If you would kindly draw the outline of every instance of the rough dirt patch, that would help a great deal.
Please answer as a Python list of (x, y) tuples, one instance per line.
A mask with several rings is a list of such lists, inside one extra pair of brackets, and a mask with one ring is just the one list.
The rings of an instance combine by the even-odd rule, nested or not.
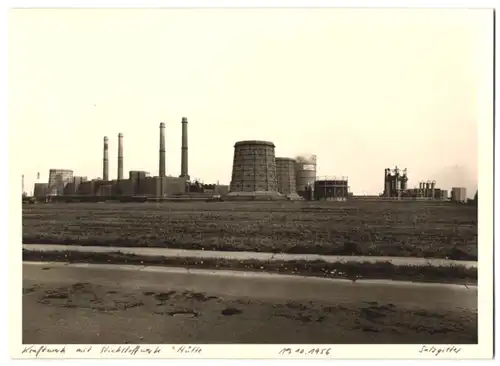
[(92, 285), (88, 283), (76, 283), (69, 287), (54, 288), (43, 291), (38, 300), (39, 303), (47, 305), (71, 308), (84, 308), (107, 312), (124, 310), (145, 305), (138, 296), (133, 294), (115, 291), (109, 291), (107, 292), (100, 287)]
[(46, 251), (42, 252), (23, 249), (23, 261), (51, 261), (77, 263), (116, 264), (128, 264), (162, 266), (171, 266), (206, 269), (220, 269), (254, 271), (331, 278), (343, 278), (355, 281), (359, 279), (387, 279), (412, 281), (473, 284), (477, 283), (477, 269), (460, 266), (444, 267), (426, 266), (395, 266), (389, 262), (381, 263), (372, 263), (368, 262), (360, 263), (330, 263), (322, 261), (279, 261), (265, 262), (254, 260), (201, 259), (195, 258), (175, 258), (144, 256), (121, 253), (94, 253), (71, 251), (63, 252), (59, 251), (55, 252)]
[[(48, 343), (162, 343), (186, 342), (199, 343), (321, 343), (426, 343), (477, 343), (477, 312), (455, 309), (448, 311), (431, 312), (424, 309), (410, 309), (389, 303), (373, 302), (336, 304), (307, 301), (265, 301), (247, 298), (223, 298), (205, 293), (172, 290), (156, 291), (135, 291), (118, 287), (110, 287), (86, 283), (75, 283), (69, 286), (23, 285), (23, 342), (36, 344), (37, 337), (44, 337)], [(93, 324), (90, 328), (81, 328), (84, 324)], [(371, 335), (376, 334), (375, 340)]]

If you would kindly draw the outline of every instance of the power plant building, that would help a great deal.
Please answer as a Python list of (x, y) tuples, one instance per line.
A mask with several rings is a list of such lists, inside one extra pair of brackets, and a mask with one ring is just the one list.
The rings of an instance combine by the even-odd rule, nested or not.
[(314, 200), (330, 200), (343, 201), (347, 199), (349, 195), (348, 177), (342, 177), (339, 179), (335, 178), (328, 178), (324, 179), (316, 180), (314, 184)]
[(384, 188), (383, 197), (398, 197), (402, 196), (407, 189), (407, 183), (408, 179), (407, 175), (407, 171), (405, 168), (401, 173), (401, 171), (397, 166), (395, 169), (391, 169), (387, 168), (384, 173)]
[(66, 184), (64, 188), (64, 195), (73, 195), (77, 194), (78, 191), (80, 186), (83, 182), (87, 181), (87, 177), (78, 176), (74, 176), (72, 181), (71, 182)]

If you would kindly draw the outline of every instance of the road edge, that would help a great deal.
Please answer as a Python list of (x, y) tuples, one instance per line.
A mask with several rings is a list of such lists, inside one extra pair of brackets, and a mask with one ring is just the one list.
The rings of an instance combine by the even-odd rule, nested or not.
[(28, 249), (23, 249), (23, 262), (55, 262), (77, 264), (137, 265), (142, 266), (186, 268), (192, 270), (204, 270), (215, 271), (226, 270), (244, 272), (264, 273), (347, 280), (354, 282), (361, 280), (388, 280), (427, 283), (457, 284), (468, 286), (473, 286), (477, 284), (477, 269), (463, 266), (403, 265), (396, 265), (389, 262), (326, 262), (318, 260), (312, 261), (299, 260), (293, 261), (267, 260), (263, 261), (255, 259), (243, 260), (219, 258), (171, 257), (148, 255), (138, 255), (116, 251), (100, 253), (86, 252), (68, 250), (62, 251), (39, 251)]

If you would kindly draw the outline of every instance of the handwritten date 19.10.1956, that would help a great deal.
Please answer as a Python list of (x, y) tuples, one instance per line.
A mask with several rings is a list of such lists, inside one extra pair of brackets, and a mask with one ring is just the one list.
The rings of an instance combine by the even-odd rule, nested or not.
[(279, 355), (301, 355), (305, 356), (309, 355), (320, 356), (330, 356), (331, 354), (331, 348), (309, 348), (311, 349), (303, 348), (283, 348), (279, 351)]

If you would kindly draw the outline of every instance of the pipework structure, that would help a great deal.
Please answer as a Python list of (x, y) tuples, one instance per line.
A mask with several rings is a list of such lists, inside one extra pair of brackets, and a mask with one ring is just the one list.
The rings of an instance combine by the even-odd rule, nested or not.
[(447, 200), (448, 192), (436, 187), (436, 180), (428, 180), (419, 182), (418, 195), (419, 198), (443, 200)]
[(400, 197), (401, 193), (407, 190), (407, 183), (408, 179), (407, 174), (407, 168), (401, 171), (397, 166), (393, 169), (389, 168), (385, 169), (384, 180), (384, 188), (383, 197)]

